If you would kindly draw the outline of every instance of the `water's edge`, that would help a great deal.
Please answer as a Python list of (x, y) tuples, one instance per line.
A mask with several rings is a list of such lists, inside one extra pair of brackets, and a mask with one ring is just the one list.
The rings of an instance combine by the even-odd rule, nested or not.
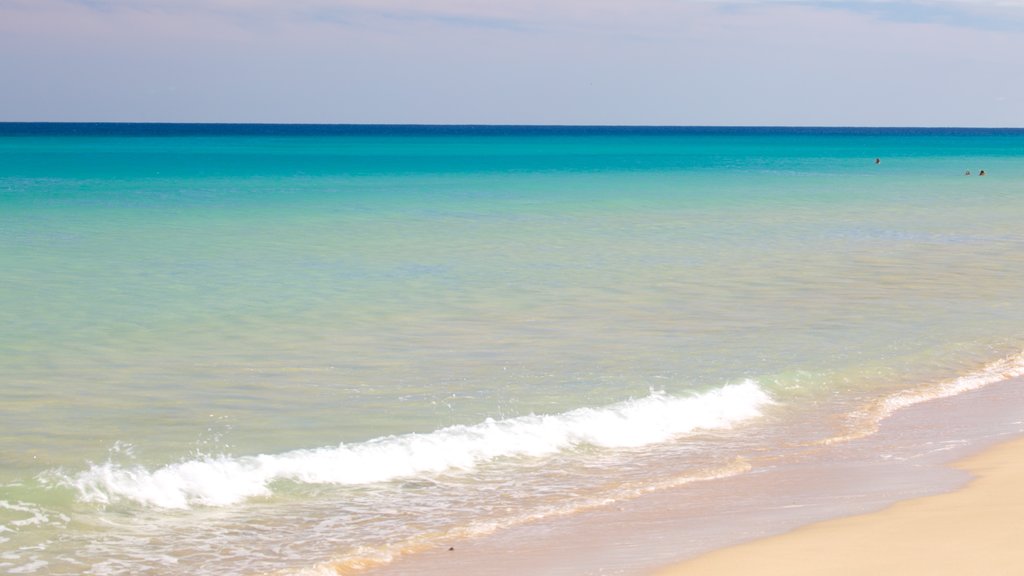
[(456, 542), (439, 542), (436, 549), (396, 559), (393, 563), (362, 573), (373, 576), (431, 575), (445, 573), (468, 573), (498, 576), (527, 573), (537, 575), (606, 574), (641, 576), (711, 551), (782, 533), (819, 521), (880, 510), (896, 502), (954, 490), (968, 483), (971, 475), (950, 465), (998, 443), (1024, 434), (1024, 378), (1013, 378), (955, 396), (928, 401), (900, 410), (884, 421), (876, 434), (821, 448), (796, 459), (713, 482), (698, 482), (564, 518), (551, 519), (484, 537)]

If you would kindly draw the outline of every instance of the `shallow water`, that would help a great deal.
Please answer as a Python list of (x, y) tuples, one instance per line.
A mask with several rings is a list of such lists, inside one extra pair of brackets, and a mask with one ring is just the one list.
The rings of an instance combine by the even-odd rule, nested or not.
[(1024, 131), (978, 130), (663, 129), (110, 126), (0, 125), (0, 446), (0, 568), (17, 573), (245, 573), (329, 566), (345, 570), (451, 540), (586, 510), (701, 478), (745, 474), (751, 457), (873, 433), (879, 420), (900, 406), (1005, 380), (1024, 371), (1024, 237), (1021, 231)]

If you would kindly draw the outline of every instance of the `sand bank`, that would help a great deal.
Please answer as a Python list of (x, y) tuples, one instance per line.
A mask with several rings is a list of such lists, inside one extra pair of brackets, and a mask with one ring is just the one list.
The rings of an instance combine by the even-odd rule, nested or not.
[(975, 474), (975, 479), (958, 491), (901, 502), (879, 512), (818, 523), (785, 534), (719, 550), (658, 572), (657, 576), (735, 575), (756, 574), (760, 576), (841, 574), (981, 575), (1024, 574), (1024, 548), (1020, 545), (1024, 530), (1024, 438), (993, 447), (956, 465)]

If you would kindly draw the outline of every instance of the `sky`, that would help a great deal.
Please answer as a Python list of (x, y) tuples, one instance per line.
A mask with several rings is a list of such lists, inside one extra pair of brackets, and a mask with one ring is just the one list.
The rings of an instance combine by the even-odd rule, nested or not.
[(0, 0), (0, 121), (224, 122), (319, 123), (881, 126), (1024, 126), (1024, 0), (502, 0)]

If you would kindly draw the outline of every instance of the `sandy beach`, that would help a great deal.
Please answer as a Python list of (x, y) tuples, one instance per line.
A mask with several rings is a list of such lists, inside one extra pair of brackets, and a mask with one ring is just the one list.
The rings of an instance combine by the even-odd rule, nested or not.
[(657, 576), (756, 574), (763, 576), (836, 574), (989, 575), (1024, 573), (1024, 549), (1020, 546), (1024, 515), (1024, 438), (996, 446), (956, 464), (976, 477), (967, 486), (954, 492), (901, 502), (879, 512), (833, 520), (811, 525), (789, 533), (719, 550), (657, 572)]

